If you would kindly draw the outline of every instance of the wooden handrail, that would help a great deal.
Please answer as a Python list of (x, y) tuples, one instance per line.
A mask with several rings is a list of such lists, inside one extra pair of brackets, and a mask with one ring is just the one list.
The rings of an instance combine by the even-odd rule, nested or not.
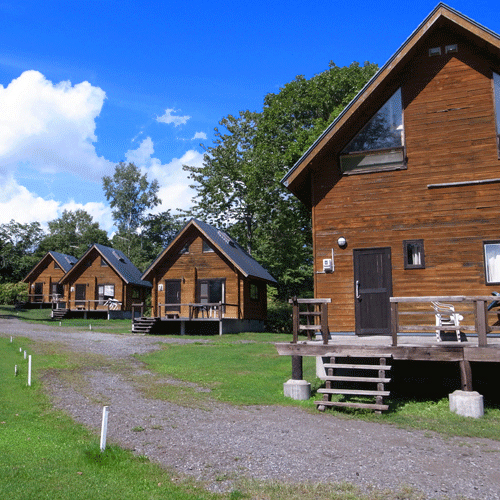
[[(292, 305), (292, 320), (293, 338), (292, 343), (297, 343), (300, 330), (307, 332), (308, 340), (312, 340), (311, 332), (315, 330), (320, 330), (323, 338), (323, 344), (328, 344), (329, 339), (328, 316), (328, 304), (331, 303), (331, 299), (302, 299), (295, 297), (289, 300)], [(300, 324), (300, 317), (305, 318), (306, 324)], [(300, 310), (300, 305), (306, 305), (306, 310)], [(314, 320), (319, 319), (319, 324)], [(312, 317), (313, 323), (310, 322)]]
[(447, 331), (457, 331), (457, 326), (441, 326), (437, 327), (435, 324), (407, 325), (401, 326), (398, 319), (404, 314), (428, 314), (435, 317), (435, 312), (432, 310), (427, 311), (399, 312), (399, 304), (420, 304), (428, 302), (447, 302), (463, 304), (473, 304), (473, 309), (469, 314), (474, 314), (474, 326), (468, 325), (460, 325), (459, 330), (478, 333), (478, 347), (487, 347), (487, 334), (493, 330), (488, 324), (488, 318), (487, 303), (495, 301), (495, 296), (481, 295), (467, 296), (461, 295), (459, 296), (437, 296), (415, 297), (390, 297), (391, 309), (391, 326), (392, 342), (393, 346), (397, 346), (399, 332), (435, 332), (436, 330)]

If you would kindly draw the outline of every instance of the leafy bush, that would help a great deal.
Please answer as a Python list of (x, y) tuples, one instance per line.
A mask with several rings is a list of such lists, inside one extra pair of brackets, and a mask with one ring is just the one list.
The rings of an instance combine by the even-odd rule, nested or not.
[(275, 333), (292, 333), (292, 306), (287, 302), (279, 300), (275, 298), (271, 298), (268, 302), (267, 325), (267, 331)]
[(15, 304), (17, 300), (23, 301), (28, 299), (28, 284), (21, 282), (17, 283), (0, 283), (0, 304), (5, 305), (10, 305)]

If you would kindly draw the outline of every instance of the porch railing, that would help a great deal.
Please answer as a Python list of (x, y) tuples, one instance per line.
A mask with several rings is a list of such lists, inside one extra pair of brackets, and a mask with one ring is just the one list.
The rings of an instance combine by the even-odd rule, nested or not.
[(158, 313), (160, 317), (170, 317), (173, 319), (181, 319), (181, 312), (182, 308), (187, 309), (188, 314), (187, 316), (187, 320), (208, 318), (220, 320), (224, 318), (228, 318), (239, 319), (241, 315), (238, 304), (233, 304), (221, 302), (215, 303), (175, 303), (158, 304)]
[[(431, 302), (441, 302), (453, 304), (457, 313), (461, 314), (465, 318), (460, 323), (459, 330), (465, 333), (470, 332), (477, 334), (479, 348), (488, 346), (487, 333), (500, 332), (499, 316), (497, 311), (488, 311), (488, 304), (496, 301), (494, 296), (436, 296), (414, 297), (390, 297), (392, 346), (398, 346), (398, 333), (420, 333), (442, 331), (457, 331), (457, 326), (435, 326), (435, 311), (431, 306)], [(489, 318), (495, 316), (497, 325), (490, 324)]]
[(293, 343), (297, 343), (300, 331), (305, 331), (307, 335), (308, 340), (312, 340), (312, 332), (321, 332), (323, 344), (328, 344), (329, 335), (328, 318), (328, 304), (332, 302), (330, 298), (322, 299), (300, 299), (295, 297), (289, 300), (292, 305)]
[(68, 308), (71, 310), (91, 311), (100, 310), (105, 310), (109, 311), (116, 310), (123, 311), (123, 306), (122, 302), (105, 300), (73, 299), (68, 302)]

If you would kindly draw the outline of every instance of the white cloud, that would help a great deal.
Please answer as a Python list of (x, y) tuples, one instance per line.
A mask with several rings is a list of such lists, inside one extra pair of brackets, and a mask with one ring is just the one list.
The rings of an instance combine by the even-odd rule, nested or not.
[(183, 116), (175, 116), (171, 114), (177, 112), (173, 108), (165, 109), (165, 114), (160, 117), (156, 118), (158, 122), (163, 123), (169, 124), (173, 123), (175, 127), (179, 126), (179, 125), (187, 123), (187, 121), (192, 117), (187, 115)]
[(6, 174), (14, 171), (19, 165), (26, 164), (42, 172), (53, 173), (69, 171), (80, 177), (94, 180), (100, 178), (106, 170), (113, 168), (113, 164), (97, 154), (93, 143), (97, 140), (95, 133), (95, 120), (100, 113), (105, 97), (105, 92), (86, 81), (72, 86), (71, 82), (65, 81), (55, 84), (49, 81), (39, 71), (25, 71), (5, 88), (0, 84), (0, 173)]
[(94, 202), (83, 204), (70, 201), (64, 204), (54, 200), (46, 200), (29, 191), (23, 186), (19, 185), (11, 175), (7, 177), (0, 177), (0, 224), (8, 223), (12, 220), (24, 224), (38, 221), (46, 230), (48, 222), (61, 216), (64, 210), (74, 211), (78, 209), (86, 210), (89, 214), (93, 216), (94, 221), (99, 222), (100, 228), (109, 232), (113, 225), (111, 209), (102, 203)]
[(193, 182), (188, 178), (188, 174), (181, 167), (186, 164), (192, 166), (201, 166), (203, 162), (203, 154), (193, 150), (189, 150), (180, 158), (175, 158), (167, 164), (162, 164), (160, 160), (152, 156), (154, 153), (154, 146), (150, 136), (143, 140), (138, 149), (134, 150), (129, 150), (126, 154), (127, 161), (133, 162), (145, 173), (147, 173), (149, 181), (157, 179), (160, 185), (160, 189), (158, 195), (163, 203), (153, 211), (156, 213), (170, 208), (174, 213), (177, 209), (188, 210), (192, 205), (191, 199), (197, 193), (188, 186)]
[(206, 133), (202, 132), (196, 132), (192, 140), (200, 139), (205, 140), (207, 139), (207, 137)]

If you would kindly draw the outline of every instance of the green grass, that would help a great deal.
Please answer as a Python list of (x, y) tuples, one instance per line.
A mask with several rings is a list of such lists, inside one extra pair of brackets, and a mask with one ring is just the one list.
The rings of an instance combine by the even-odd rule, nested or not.
[[(88, 330), (92, 327), (92, 330), (107, 333), (111, 333), (122, 334), (131, 332), (131, 319), (126, 319), (122, 320), (116, 319), (113, 320), (99, 319), (68, 318), (61, 321), (61, 327)], [(51, 309), (41, 309), (37, 308), (31, 309), (15, 309), (14, 306), (4, 305), (0, 305), (0, 316), (14, 318), (31, 323), (46, 324), (55, 328), (59, 327), (59, 321), (55, 321), (51, 319)]]
[[(61, 412), (53, 410), (40, 382), (43, 373), (55, 372), (59, 375), (80, 370), (97, 361), (91, 357), (70, 355), (57, 344), (34, 343), (25, 338), (16, 338), (11, 344), (8, 337), (0, 337), (0, 498), (12, 500), (40, 499), (63, 500), (76, 500), (92, 498), (115, 500), (169, 499), (178, 500), (238, 500), (249, 499), (272, 500), (383, 500), (419, 500), (423, 498), (417, 491), (404, 488), (397, 491), (372, 491), (364, 493), (354, 485), (346, 483), (316, 483), (289, 484), (275, 481), (269, 482), (221, 477), (221, 484), (230, 479), (233, 486), (225, 494), (213, 494), (204, 489), (203, 484), (167, 471), (149, 462), (146, 457), (138, 457), (110, 442), (102, 454), (96, 436)], [(19, 351), (20, 346), (22, 351), (35, 352), (33, 386), (26, 387), (27, 363)], [(19, 376), (14, 376), (14, 367), (19, 364)]]

